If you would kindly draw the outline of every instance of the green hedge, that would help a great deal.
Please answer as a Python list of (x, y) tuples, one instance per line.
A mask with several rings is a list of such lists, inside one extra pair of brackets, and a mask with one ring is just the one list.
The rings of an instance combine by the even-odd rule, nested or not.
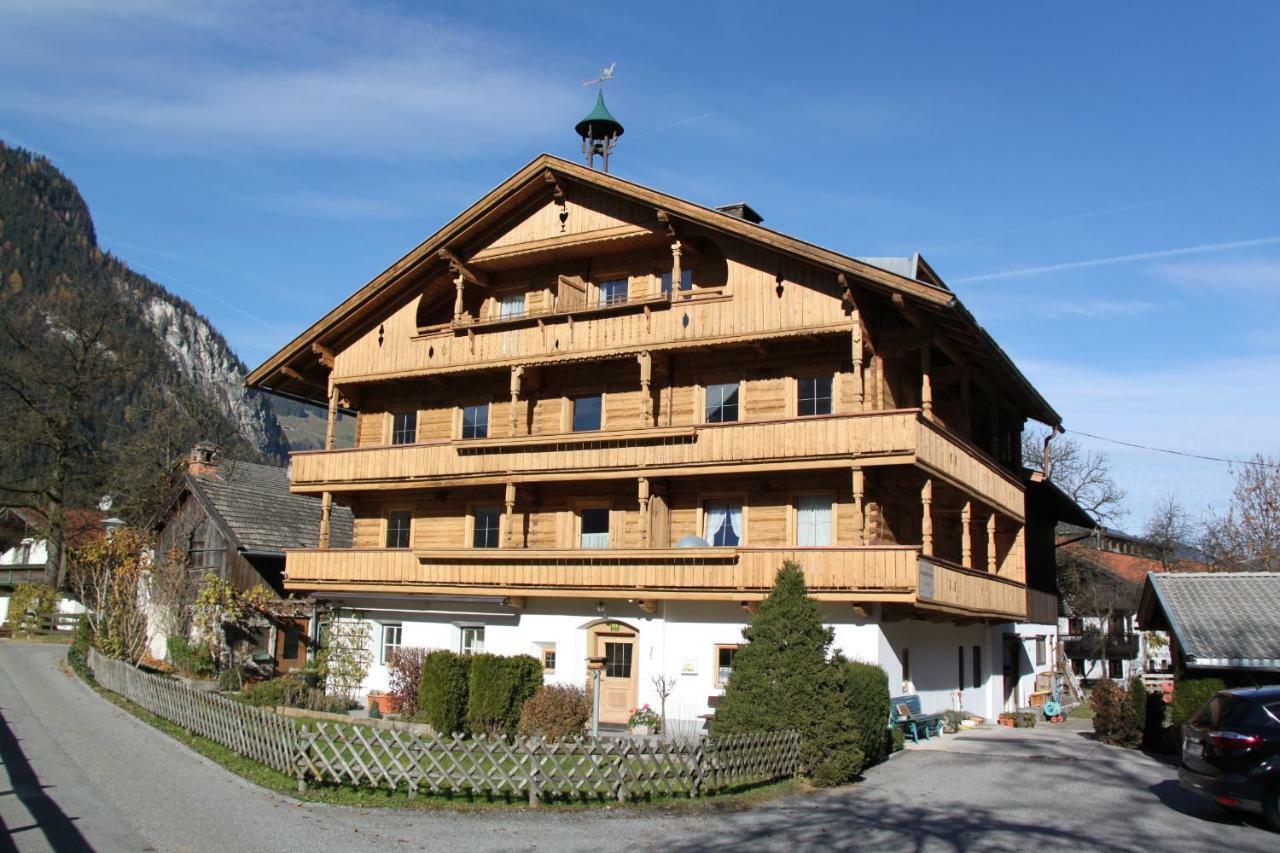
[(852, 713), (866, 767), (878, 763), (887, 756), (889, 743), (886, 733), (890, 712), (890, 695), (887, 673), (879, 665), (855, 661), (845, 662), (843, 693), (845, 704)]
[(468, 691), (471, 657), (444, 650), (428, 652), (423, 658), (419, 691), (418, 719), (429, 724), (441, 735), (464, 731), (468, 701)]
[(490, 654), (472, 655), (469, 679), (469, 692), (467, 704), (467, 728), (474, 734), (516, 734), (523, 705), (542, 685), (542, 664), (536, 658), (526, 655), (508, 657)]
[(1225, 689), (1225, 683), (1219, 678), (1179, 679), (1175, 685), (1173, 700), (1170, 710), (1170, 720), (1175, 733), (1180, 737), (1182, 725), (1188, 722), (1215, 693)]

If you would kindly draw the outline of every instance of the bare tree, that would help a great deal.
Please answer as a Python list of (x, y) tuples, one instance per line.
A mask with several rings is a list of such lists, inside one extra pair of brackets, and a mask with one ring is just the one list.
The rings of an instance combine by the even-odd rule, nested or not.
[(1225, 514), (1211, 517), (1205, 526), (1200, 545), (1212, 566), (1220, 571), (1280, 571), (1280, 459), (1258, 455), (1250, 463), (1234, 468), (1235, 486), (1230, 506)]
[[(1049, 443), (1050, 479), (1099, 523), (1114, 523), (1126, 515), (1127, 511), (1122, 504), (1126, 494), (1111, 476), (1109, 456), (1104, 452), (1085, 448), (1077, 440), (1064, 436), (1059, 436)], [(1039, 470), (1043, 465), (1045, 431), (1029, 431), (1023, 434), (1023, 463)]]
[(1155, 548), (1157, 557), (1163, 569), (1167, 571), (1177, 567), (1182, 561), (1180, 554), (1194, 538), (1195, 531), (1191, 516), (1175, 495), (1171, 493), (1157, 502), (1144, 528), (1144, 538)]

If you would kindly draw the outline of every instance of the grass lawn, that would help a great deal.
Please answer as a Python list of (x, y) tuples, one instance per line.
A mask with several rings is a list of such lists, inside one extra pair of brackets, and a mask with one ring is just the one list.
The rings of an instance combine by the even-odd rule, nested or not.
[[(298, 794), (296, 777), (288, 776), (242, 756), (227, 747), (185, 730), (97, 684), (86, 667), (78, 666), (69, 659), (67, 667), (106, 699), (205, 757), (257, 785), (300, 800), (366, 808), (389, 807), (431, 810), (438, 809), (473, 810), (530, 808), (523, 796), (516, 795), (506, 798), (465, 794), (444, 795), (421, 792), (412, 801), (405, 791), (316, 783), (309, 780), (306, 793)], [(700, 798), (656, 796), (648, 799), (628, 801), (626, 808), (654, 809), (689, 813), (707, 813), (744, 809), (804, 790), (806, 786), (798, 780), (785, 780), (739, 791)], [(556, 800), (539, 805), (539, 809), (576, 810), (606, 807), (616, 809), (621, 805), (614, 798), (590, 798), (575, 800)], [(352, 730), (359, 727), (367, 736), (369, 728), (326, 721), (307, 721), (309, 728), (317, 722)]]
[(1073, 708), (1069, 714), (1069, 718), (1080, 719), (1092, 719), (1094, 716), (1094, 712), (1091, 706), (1088, 702), (1082, 702)]

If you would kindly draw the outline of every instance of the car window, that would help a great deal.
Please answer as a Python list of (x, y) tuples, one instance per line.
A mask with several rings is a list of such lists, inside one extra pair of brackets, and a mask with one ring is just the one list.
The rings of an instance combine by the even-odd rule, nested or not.
[(1230, 717), (1239, 701), (1228, 694), (1219, 694), (1210, 699), (1191, 720), (1191, 724), (1204, 727), (1214, 727), (1221, 726)]

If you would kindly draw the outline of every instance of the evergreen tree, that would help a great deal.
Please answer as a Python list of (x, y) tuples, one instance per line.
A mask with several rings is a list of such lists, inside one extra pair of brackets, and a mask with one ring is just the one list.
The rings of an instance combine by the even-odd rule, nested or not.
[(833, 630), (823, 626), (818, 604), (808, 595), (800, 565), (787, 561), (778, 572), (773, 589), (743, 633), (746, 642), (736, 652), (732, 677), (713, 720), (714, 735), (796, 729), (802, 737), (802, 772), (819, 784), (838, 784), (848, 781), (860, 771), (863, 761), (853, 717), (842, 696), (843, 664), (830, 658)]

